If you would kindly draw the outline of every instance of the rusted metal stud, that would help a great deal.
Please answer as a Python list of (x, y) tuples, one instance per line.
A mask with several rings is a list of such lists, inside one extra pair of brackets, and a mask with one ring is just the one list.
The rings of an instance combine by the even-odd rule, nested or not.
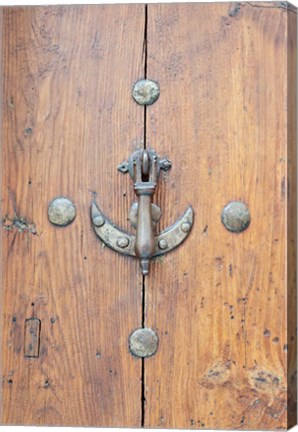
[(233, 201), (226, 205), (223, 210), (221, 216), (221, 220), (226, 229), (232, 232), (239, 233), (247, 229), (251, 221), (250, 214), (248, 207), (243, 202), (239, 201)]
[(61, 226), (65, 226), (71, 223), (75, 219), (76, 213), (76, 208), (73, 202), (69, 199), (65, 197), (57, 197), (50, 202), (48, 209), (48, 215), (49, 219), (54, 225)]
[(157, 82), (149, 79), (141, 79), (136, 82), (133, 86), (132, 95), (134, 100), (140, 105), (152, 105), (158, 99), (160, 92), (159, 86)]
[(117, 241), (118, 246), (122, 248), (126, 248), (129, 244), (129, 239), (126, 237), (120, 237)]
[(130, 351), (134, 356), (144, 358), (153, 356), (157, 352), (158, 346), (158, 337), (156, 333), (150, 328), (139, 328), (132, 333), (129, 338), (129, 347)]

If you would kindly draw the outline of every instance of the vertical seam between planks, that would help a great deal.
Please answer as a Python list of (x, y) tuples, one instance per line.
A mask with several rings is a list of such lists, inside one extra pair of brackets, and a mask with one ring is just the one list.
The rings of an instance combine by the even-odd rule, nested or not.
[[(144, 26), (144, 39), (143, 43), (144, 57), (144, 79), (147, 79), (147, 37), (148, 17), (148, 6), (146, 3), (144, 6), (144, 17), (145, 21)], [(144, 108), (144, 146), (145, 150), (147, 146), (146, 140), (147, 134), (146, 135), (147, 121), (147, 107), (145, 103)]]
[[(145, 406), (146, 402), (145, 393), (145, 358), (142, 358), (141, 377), (141, 427), (144, 428), (145, 426)], [(146, 3), (144, 6), (144, 38), (143, 42), (144, 62), (144, 79), (147, 79), (147, 41), (148, 19), (148, 6)], [(145, 328), (145, 319), (146, 297), (146, 292), (145, 277), (143, 274), (142, 279), (142, 328)], [(144, 104), (144, 133), (143, 137), (144, 143), (144, 150), (147, 146), (146, 140), (147, 136), (147, 108)]]
[(286, 370), (287, 384), (287, 402), (290, 408), (287, 412), (287, 422), (286, 426), (288, 429), (297, 425), (297, 403), (291, 404), (291, 397), (297, 397), (297, 379), (295, 378), (295, 371), (297, 363), (297, 342), (296, 337), (293, 342), (291, 338), (291, 333), (296, 333), (295, 329), (297, 325), (297, 307), (292, 308), (291, 303), (297, 304), (297, 280), (296, 276), (297, 258), (297, 150), (297, 56), (296, 52), (297, 34), (297, 18), (292, 21), (293, 17), (290, 13), (294, 11), (287, 8), (286, 33), (286, 47), (287, 51), (286, 58), (287, 63), (286, 68), (286, 94), (287, 100), (286, 123), (286, 170), (285, 174), (286, 184), (286, 192), (285, 196), (286, 202), (285, 211), (286, 231), (285, 235), (286, 241), (286, 248), (285, 252), (286, 256), (285, 276), (286, 290), (286, 314), (287, 341), (288, 350)]
[[(3, 59), (2, 61), (4, 39), (3, 34), (3, 9), (1, 6), (0, 11), (0, 33), (1, 37), (0, 50), (0, 166), (1, 164), (0, 173), (0, 208), (1, 222), (2, 220), (2, 170), (3, 166), (2, 155), (2, 142), (3, 120)], [(3, 242), (2, 239), (2, 226), (1, 224), (0, 235), (0, 294), (0, 311), (4, 312), (3, 311), (3, 273), (2, 264), (3, 266), (2, 253)], [(4, 423), (3, 422), (3, 387), (1, 384), (0, 389), (0, 424)], [(3, 354), (2, 348), (3, 320), (3, 313), (1, 313), (0, 320), (0, 349)], [(3, 357), (1, 354), (0, 359), (0, 376), (3, 377)]]

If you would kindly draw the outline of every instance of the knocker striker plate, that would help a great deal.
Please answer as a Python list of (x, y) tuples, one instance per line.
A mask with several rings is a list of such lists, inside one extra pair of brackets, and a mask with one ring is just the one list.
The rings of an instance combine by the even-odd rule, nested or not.
[(193, 210), (190, 205), (181, 217), (172, 225), (156, 235), (156, 224), (160, 218), (161, 214), (161, 210), (157, 205), (152, 203), (152, 198), (155, 192), (156, 187), (161, 170), (168, 171), (171, 167), (171, 162), (167, 159), (160, 159), (156, 154), (154, 150), (144, 150), (142, 149), (135, 152), (129, 157), (128, 161), (122, 162), (117, 169), (123, 173), (129, 173), (134, 183), (134, 190), (138, 198), (138, 202), (133, 203), (130, 213), (130, 220), (132, 225), (136, 230), (136, 235), (133, 235), (117, 227), (104, 215), (95, 201), (91, 205), (91, 217), (93, 226), (96, 233), (103, 243), (114, 250), (123, 254), (139, 258), (143, 275), (149, 274), (149, 260), (153, 258), (169, 252), (181, 244), (190, 233), (193, 223)]

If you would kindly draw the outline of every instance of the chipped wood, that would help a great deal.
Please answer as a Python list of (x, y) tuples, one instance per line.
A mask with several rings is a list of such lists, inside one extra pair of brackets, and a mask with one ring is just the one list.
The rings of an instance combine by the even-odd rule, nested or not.
[(24, 352), (24, 356), (27, 357), (31, 358), (35, 358), (39, 357), (40, 339), (41, 322), (39, 319), (35, 318), (30, 318), (25, 321), (25, 335)]

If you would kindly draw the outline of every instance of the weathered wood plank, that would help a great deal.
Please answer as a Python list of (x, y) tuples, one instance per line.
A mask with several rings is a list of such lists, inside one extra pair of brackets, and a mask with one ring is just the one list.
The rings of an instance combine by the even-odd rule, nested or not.
[(28, 357), (35, 358), (39, 357), (40, 342), (40, 338), (41, 322), (38, 318), (30, 318), (25, 320), (25, 332), (24, 353), (25, 357)]
[(288, 179), (287, 183), (288, 187), (287, 194), (287, 281), (288, 285), (287, 298), (287, 343), (285, 348), (288, 350), (287, 371), (287, 378), (288, 392), (287, 396), (288, 408), (288, 415), (287, 424), (288, 428), (292, 427), (297, 424), (297, 16), (293, 13), (288, 13), (287, 33), (288, 37), (287, 43), (288, 59), (288, 80), (287, 84), (288, 112), (287, 124), (288, 128), (287, 144), (288, 160), (287, 175)]
[[(102, 246), (93, 231), (90, 220), (90, 205), (95, 195), (99, 205), (112, 220), (127, 229), (127, 217), (133, 197), (129, 178), (117, 172), (117, 165), (143, 140), (143, 111), (131, 99), (131, 85), (143, 72), (144, 5), (81, 6), (20, 7), (0, 9), (4, 16), (3, 41), (3, 166), (3, 215), (6, 219), (3, 235), (3, 340), (1, 354), (3, 358), (3, 413), (1, 424), (101, 426), (139, 426), (141, 422), (141, 364), (128, 353), (127, 339), (132, 330), (141, 324), (141, 296), (142, 282), (137, 263)], [(64, 228), (52, 226), (47, 217), (47, 204), (55, 197), (60, 195), (69, 196), (77, 207), (77, 217), (71, 225)], [(32, 359), (24, 357), (24, 319), (38, 317), (41, 321), (40, 356)]]
[[(156, 199), (163, 211), (161, 229), (175, 220), (188, 204), (194, 205), (195, 221), (192, 233), (183, 246), (152, 265), (151, 274), (146, 282), (146, 326), (156, 329), (160, 339), (159, 352), (145, 362), (146, 405), (145, 427), (229, 429), (279, 429), (292, 424), (287, 413), (287, 379), (290, 354), (292, 366), (296, 361), (294, 349), (289, 354), (288, 338), (296, 338), (294, 326), (294, 244), (294, 191), (289, 201), (288, 192), (294, 185), (296, 167), (294, 151), (295, 106), (288, 99), (294, 77), (294, 69), (288, 74), (289, 59), (294, 49), (293, 38), (289, 46), (289, 35), (296, 23), (296, 13), (280, 3), (153, 4), (148, 6), (148, 77), (160, 83), (161, 93), (158, 101), (147, 109), (147, 143), (173, 162), (172, 170), (163, 176)], [(239, 235), (228, 232), (221, 222), (221, 210), (232, 199), (246, 202), (251, 212), (251, 223), (248, 229)], [(292, 122), (290, 129), (291, 139), (288, 135), (288, 121)]]
[[(3, 257), (2, 250), (2, 243), (3, 245), (2, 236), (2, 229), (0, 229), (0, 281), (1, 285), (0, 290), (0, 312), (3, 308), (3, 288), (2, 281), (3, 283), (2, 261)], [(4, 100), (3, 99), (3, 70), (3, 66), (2, 59), (3, 61), (2, 50), (2, 44), (0, 44), (0, 101)], [(3, 110), (1, 105), (0, 107), (0, 166), (2, 167), (3, 160), (2, 157), (2, 122)], [(2, 173), (2, 169), (0, 169), (0, 214), (2, 217)], [(3, 322), (2, 311), (0, 314), (0, 345), (2, 348)], [(2, 401), (3, 397), (2, 385), (0, 385), (0, 419), (2, 419), (3, 407)], [(0, 35), (4, 34), (3, 33), (3, 10), (4, 9), (0, 8)], [(2, 372), (3, 370), (3, 359), (1, 354), (0, 357), (0, 376), (3, 376)]]
[[(195, 208), (195, 226), (190, 238), (177, 250), (153, 263), (145, 288), (145, 325), (156, 330), (161, 341), (156, 356), (145, 360), (145, 427), (268, 429), (284, 428), (295, 423), (296, 352), (295, 313), (296, 248), (296, 109), (295, 105), (296, 11), (282, 3), (249, 3), (148, 5), (148, 77), (159, 81), (162, 93), (157, 103), (147, 108), (147, 145), (173, 160), (173, 169), (162, 177), (156, 200), (163, 210), (162, 228), (174, 221), (189, 203)], [(142, 420), (141, 397), (141, 361), (128, 353), (127, 336), (142, 323), (142, 283), (137, 262), (100, 246), (90, 224), (89, 206), (96, 193), (99, 206), (118, 224), (128, 229), (127, 215), (134, 196), (130, 179), (114, 171), (118, 164), (143, 143), (143, 109), (131, 100), (131, 83), (144, 75), (143, 37), (145, 20), (144, 5), (4, 8), (3, 51), (3, 116), (3, 206), (3, 295), (1, 320), (3, 324), (2, 361), (3, 390), (1, 419), (3, 424), (50, 424), (104, 426), (140, 426)], [(246, 201), (253, 219), (248, 230), (238, 235), (227, 232), (219, 220), (222, 207), (233, 198)], [(47, 203), (57, 195), (68, 195), (76, 204), (78, 215), (71, 227), (55, 228), (47, 219)], [(41, 320), (40, 358), (24, 358), (24, 349), (29, 343), (24, 334), (24, 319)]]

